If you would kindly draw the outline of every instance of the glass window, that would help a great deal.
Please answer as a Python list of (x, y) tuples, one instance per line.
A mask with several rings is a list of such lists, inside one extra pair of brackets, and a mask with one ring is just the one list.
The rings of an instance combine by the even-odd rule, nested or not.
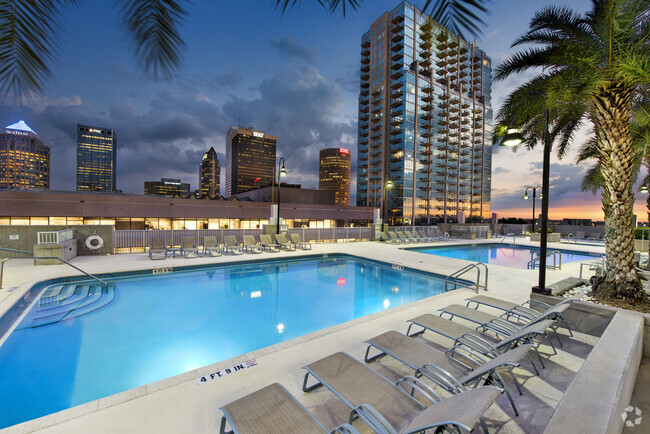
[(66, 217), (49, 217), (49, 225), (66, 225)]
[(49, 223), (49, 218), (47, 217), (31, 217), (30, 220), (30, 225), (48, 225)]
[(30, 220), (29, 217), (11, 217), (11, 225), (28, 225), (30, 224)]

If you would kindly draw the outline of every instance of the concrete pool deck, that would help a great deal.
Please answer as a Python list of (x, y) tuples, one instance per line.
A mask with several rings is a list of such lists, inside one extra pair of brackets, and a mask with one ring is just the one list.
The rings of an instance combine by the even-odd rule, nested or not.
[[(8, 428), (6, 432), (149, 432), (217, 432), (221, 415), (220, 406), (273, 382), (280, 382), (329, 429), (347, 419), (348, 409), (328, 391), (321, 389), (308, 393), (301, 392), (304, 365), (338, 351), (344, 351), (362, 360), (366, 348), (363, 341), (388, 330), (406, 331), (406, 320), (454, 303), (461, 303), (474, 292), (462, 289), (380, 312), (231, 359)], [(572, 339), (562, 336), (566, 343), (556, 356), (545, 360), (547, 367), (538, 378), (520, 367), (515, 371), (523, 384), (524, 396), (514, 398), (522, 415), (515, 418), (506, 397), (502, 396), (485, 414), (490, 431), (509, 432), (542, 432), (564, 392), (599, 338), (579, 333)], [(407, 251), (398, 246), (369, 242), (314, 244), (310, 254), (342, 253), (441, 274), (448, 275), (466, 265), (467, 261)], [(163, 261), (150, 261), (147, 254), (126, 254), (97, 257), (77, 257), (71, 263), (92, 274), (166, 267), (206, 264), (223, 264), (234, 261), (283, 257), (294, 258), (303, 251), (190, 259), (170, 258)], [(64, 265), (34, 267), (28, 260), (7, 262), (0, 294), (0, 316), (35, 283), (50, 278), (77, 275), (76, 271)], [(538, 270), (525, 270), (489, 265), (489, 295), (515, 302), (523, 302), (529, 298), (531, 287), (537, 283)], [(250, 359), (255, 359), (258, 366), (199, 385), (196, 378)], [(369, 365), (392, 380), (411, 373), (386, 357)], [(560, 270), (548, 270), (547, 283), (553, 283), (569, 277), (578, 277), (580, 263), (565, 263)], [(548, 247), (599, 253), (605, 251), (602, 245), (590, 246), (556, 243)], [(450, 345), (428, 333), (423, 337), (440, 345)], [(536, 246), (519, 238), (517, 244)], [(454, 244), (467, 244), (460, 239)], [(480, 240), (476, 242), (492, 242), (496, 240)], [(547, 346), (542, 349), (547, 353), (551, 350)], [(522, 367), (530, 367), (525, 360)]]

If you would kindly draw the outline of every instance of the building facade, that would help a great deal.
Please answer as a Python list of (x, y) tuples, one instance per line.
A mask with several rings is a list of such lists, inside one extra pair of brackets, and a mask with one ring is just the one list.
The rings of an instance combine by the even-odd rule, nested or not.
[(200, 188), (200, 196), (213, 198), (220, 195), (220, 166), (216, 152), (212, 146), (207, 153), (205, 153), (202, 159), (199, 172)]
[(350, 183), (351, 161), (351, 155), (349, 149), (343, 148), (328, 148), (320, 151), (319, 160), (319, 190), (334, 191), (334, 196), (335, 204), (348, 206), (350, 203)]
[(116, 145), (117, 139), (114, 130), (108, 128), (89, 126), (77, 124), (77, 135), (78, 139), (77, 154), (77, 178), (76, 182), (78, 191), (116, 192)]
[(359, 106), (357, 193), (357, 205), (381, 208), (391, 224), (420, 224), (455, 221), (460, 210), (467, 216), (490, 217), (492, 111), (491, 106), (491, 60), (473, 43), (469, 43), (436, 23), (408, 2), (402, 2), (393, 10), (382, 15), (361, 38), (361, 74)]
[(50, 148), (43, 145), (37, 134), (21, 119), (19, 122), (5, 127), (0, 137), (0, 189), (50, 189)]
[(155, 181), (145, 181), (144, 186), (144, 191), (145, 195), (163, 196), (172, 197), (190, 197), (190, 184), (186, 183), (182, 183), (180, 179), (175, 179), (161, 178), (161, 182)]
[(229, 129), (226, 139), (226, 160), (225, 195), (228, 198), (238, 193), (273, 184), (275, 172), (276, 148), (277, 137), (247, 128), (233, 126)]

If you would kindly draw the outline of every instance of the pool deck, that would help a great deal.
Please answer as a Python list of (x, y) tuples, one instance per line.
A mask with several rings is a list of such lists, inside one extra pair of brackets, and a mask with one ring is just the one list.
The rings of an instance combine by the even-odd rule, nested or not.
[[(408, 319), (464, 300), (473, 294), (471, 290), (461, 289), (370, 315), (237, 357), (8, 428), (1, 432), (22, 433), (39, 431), (51, 433), (113, 432), (125, 433), (172, 432), (176, 433), (217, 432), (221, 417), (220, 406), (273, 382), (280, 382), (329, 429), (347, 420), (348, 410), (333, 394), (322, 388), (309, 393), (302, 392), (303, 366), (337, 351), (344, 351), (362, 360), (366, 349), (363, 341), (388, 330), (406, 331)], [(563, 336), (564, 346), (557, 355), (545, 360), (547, 367), (538, 377), (529, 373), (527, 360), (515, 371), (523, 384), (524, 396), (514, 396), (521, 415), (515, 417), (505, 396), (501, 396), (485, 415), (490, 431), (503, 433), (542, 432), (564, 392), (598, 339), (578, 332), (573, 339)], [(468, 264), (466, 261), (403, 250), (407, 245), (391, 245), (374, 242), (315, 244), (309, 254), (327, 254), (342, 253), (431, 272), (448, 275)], [(233, 261), (300, 256), (303, 251), (229, 256), (213, 258), (168, 258), (162, 261), (150, 261), (147, 254), (129, 254), (77, 257), (71, 263), (90, 273), (97, 274), (110, 272), (205, 264), (225, 264)], [(0, 316), (36, 282), (52, 278), (80, 274), (66, 265), (33, 266), (29, 260), (5, 263), (3, 287), (0, 291)], [(515, 302), (523, 302), (529, 298), (531, 287), (537, 284), (538, 270), (528, 270), (489, 265), (489, 295)], [(256, 359), (257, 366), (202, 384), (196, 383), (199, 377), (250, 359)], [(412, 373), (387, 357), (369, 365), (392, 380)], [(560, 270), (548, 270), (547, 285), (579, 274), (579, 263), (565, 263)], [(557, 248), (596, 253), (604, 252), (604, 245), (568, 245), (564, 243), (550, 243), (549, 249)], [(430, 332), (423, 337), (440, 346), (449, 345), (451, 341), (437, 340)], [(516, 244), (535, 246), (539, 244), (518, 238)], [(465, 244), (469, 241), (459, 240), (443, 244)], [(355, 427), (362, 429), (363, 423), (355, 422)], [(476, 240), (480, 243), (500, 240)], [(549, 346), (544, 346), (543, 352), (549, 353)]]

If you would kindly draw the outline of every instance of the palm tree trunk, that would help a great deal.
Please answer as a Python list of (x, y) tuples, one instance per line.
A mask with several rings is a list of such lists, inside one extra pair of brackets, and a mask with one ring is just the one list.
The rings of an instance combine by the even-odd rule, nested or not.
[(595, 129), (599, 152), (601, 157), (601, 167), (604, 187), (603, 208), (605, 212), (606, 240), (606, 256), (607, 272), (604, 280), (595, 291), (597, 296), (639, 300), (647, 299), (634, 266), (634, 198), (632, 190), (634, 179), (634, 156), (629, 124), (632, 91), (621, 85), (613, 85), (602, 88), (599, 94), (595, 96), (591, 114)]

